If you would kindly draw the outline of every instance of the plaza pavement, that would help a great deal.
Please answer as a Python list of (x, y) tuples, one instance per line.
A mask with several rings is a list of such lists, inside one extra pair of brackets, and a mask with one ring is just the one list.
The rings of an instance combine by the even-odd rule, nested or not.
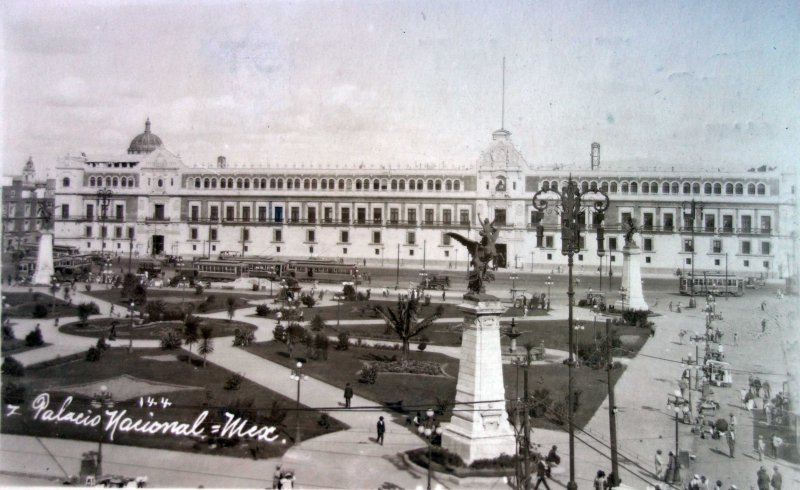
[[(677, 388), (681, 359), (695, 347), (677, 344), (680, 329), (702, 332), (704, 319), (700, 309), (669, 313), (666, 303), (682, 299), (676, 295), (665, 295), (657, 300), (657, 335), (648, 341), (615, 386), (618, 438), (623, 482), (635, 488), (646, 488), (646, 482), (654, 481), (651, 471), (656, 448), (666, 453), (674, 448), (675, 420), (665, 409), (667, 395)], [(305, 441), (286, 452), (282, 459), (284, 466), (296, 469), (299, 488), (416, 488), (425, 482), (406, 468), (396, 453), (424, 445), (400, 420), (397, 424), (392, 413), (379, 411), (361, 412), (356, 408), (350, 411), (334, 410), (331, 415), (349, 425), (350, 429)], [(132, 475), (146, 473), (153, 484), (161, 486), (196, 486), (249, 487), (262, 486), (257, 480), (269, 481), (276, 460), (257, 461), (188, 454), (107, 444), (106, 471)], [(733, 388), (715, 390), (722, 407), (720, 413), (725, 415), (729, 407), (737, 407), (739, 445), (736, 459), (729, 459), (723, 441), (702, 440), (689, 434), (689, 426), (680, 425), (680, 446), (698, 456), (691, 471), (746, 488), (754, 482), (758, 466), (746, 441), (752, 440), (753, 419), (738, 407), (738, 388), (747, 385), (746, 374), (735, 374)], [(784, 373), (783, 355), (768, 355), (763, 352), (781, 352), (781, 334), (757, 338), (760, 319), (756, 293), (741, 298), (717, 301), (726, 318), (722, 323), (726, 344), (732, 340), (731, 328), (738, 328), (739, 347), (726, 345), (726, 354), (736, 369)], [(62, 449), (67, 460), (95, 444), (55, 440), (3, 435), (0, 442), (3, 452), (3, 470), (42, 475), (42, 468), (55, 466), (47, 452), (57, 455)], [(297, 383), (289, 378), (290, 370), (231, 346), (229, 342), (219, 338), (209, 360), (293, 399)], [(576, 432), (576, 480), (580, 488), (589, 488), (597, 468), (609, 471), (607, 400), (585, 428), (586, 433)], [(46, 341), (55, 340), (55, 345), (15, 356), (28, 365), (45, 357), (85, 351), (94, 340), (55, 333), (44, 321), (20, 320), (17, 336), (41, 322)], [(302, 403), (314, 407), (338, 407), (343, 403), (341, 390), (314, 379), (302, 381)], [(533, 429), (532, 440), (546, 449), (553, 444), (559, 445), (563, 467), (556, 472), (555, 486), (566, 483), (567, 432)], [(252, 316), (255, 307), (237, 310), (235, 319), (257, 324), (257, 340), (270, 340), (274, 321)], [(386, 445), (374, 444), (374, 423), (382, 412), (387, 421)], [(796, 467), (780, 462), (787, 489), (800, 482)], [(535, 317), (545, 319), (566, 318), (566, 304), (555, 299), (550, 317)], [(28, 455), (21, 464), (5, 453), (9, 446)], [(110, 305), (96, 299), (77, 296), (74, 301), (92, 300), (99, 304), (104, 314)], [(355, 397), (352, 406), (374, 406), (374, 402)], [(783, 334), (787, 335), (790, 315), (783, 313)], [(157, 341), (136, 341), (134, 346), (157, 345)], [(771, 307), (770, 313), (779, 316), (783, 310)], [(587, 313), (576, 309), (576, 319)], [(778, 387), (779, 376), (775, 376), (773, 387)], [(605, 380), (605, 373), (598, 370), (598, 377)], [(442, 353), (453, 355), (453, 351), (446, 348)], [(210, 316), (228, 317), (222, 312)], [(657, 299), (646, 298), (653, 306)], [(767, 461), (770, 472), (774, 462)]]

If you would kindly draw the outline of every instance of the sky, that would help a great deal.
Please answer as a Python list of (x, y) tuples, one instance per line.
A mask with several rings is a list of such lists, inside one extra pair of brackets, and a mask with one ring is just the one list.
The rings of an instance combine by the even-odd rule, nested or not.
[[(800, 103), (800, 1), (760, 1), (408, 1), (53, 1), (7, 0), (0, 5), (0, 134), (0, 156), (4, 175), (18, 174), (30, 154), (40, 169), (69, 153), (122, 154), (150, 117), (153, 132), (189, 165), (209, 165), (225, 154), (230, 165), (261, 166), (368, 164), (406, 166), (421, 162), (454, 166), (472, 165), (491, 142), (491, 132), (504, 125), (530, 165), (547, 169), (561, 163), (588, 166), (591, 142), (600, 142), (603, 163), (621, 162), (646, 168), (740, 169), (766, 164), (784, 168), (798, 165)], [(505, 110), (503, 119), (503, 61), (505, 56)]]

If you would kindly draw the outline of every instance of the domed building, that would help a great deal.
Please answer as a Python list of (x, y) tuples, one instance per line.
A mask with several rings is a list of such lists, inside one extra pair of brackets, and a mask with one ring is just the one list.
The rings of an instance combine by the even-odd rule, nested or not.
[(151, 132), (150, 127), (151, 124), (148, 116), (145, 124), (145, 128), (144, 132), (136, 136), (131, 142), (128, 149), (128, 154), (146, 154), (151, 152), (163, 145), (162, 140), (156, 135)]

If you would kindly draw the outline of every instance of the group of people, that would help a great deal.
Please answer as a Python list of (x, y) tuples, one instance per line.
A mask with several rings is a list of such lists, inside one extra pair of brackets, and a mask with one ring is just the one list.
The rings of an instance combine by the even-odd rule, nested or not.
[(293, 488), (295, 479), (294, 475), (292, 471), (284, 471), (279, 463), (273, 475), (272, 488), (277, 489), (285, 490)]

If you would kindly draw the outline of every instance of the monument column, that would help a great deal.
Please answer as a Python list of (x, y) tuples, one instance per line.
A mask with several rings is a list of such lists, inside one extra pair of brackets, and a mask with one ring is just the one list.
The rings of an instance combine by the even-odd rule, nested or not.
[(643, 294), (641, 274), (641, 251), (632, 237), (636, 227), (632, 227), (626, 235), (626, 242), (623, 248), (623, 269), (620, 289), (621, 295), (621, 299), (615, 302), (615, 308), (624, 311), (630, 310), (637, 311), (647, 311), (649, 308), (644, 298)]

